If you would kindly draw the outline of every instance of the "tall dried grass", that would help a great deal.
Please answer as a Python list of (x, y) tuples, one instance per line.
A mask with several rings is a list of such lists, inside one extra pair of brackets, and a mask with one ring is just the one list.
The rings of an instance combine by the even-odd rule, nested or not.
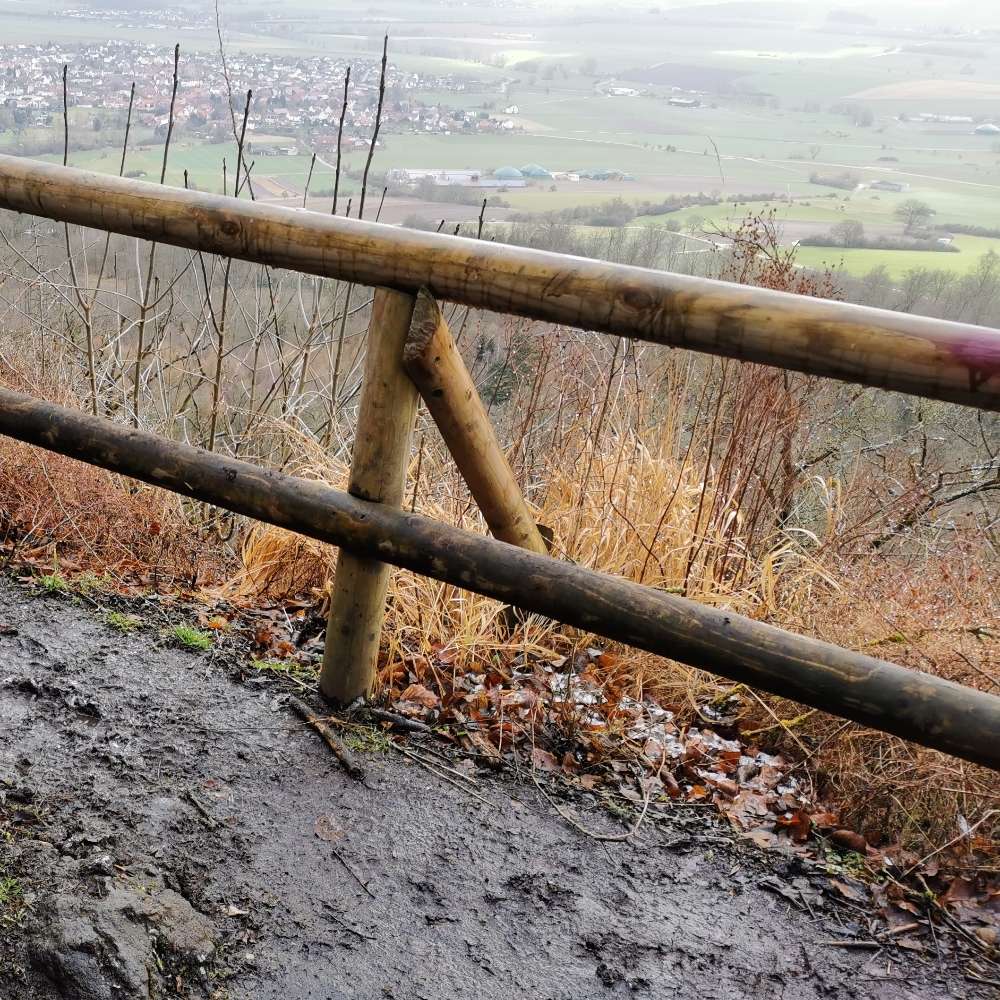
[[(987, 689), (997, 690), (999, 619), (995, 553), (975, 518), (956, 517), (930, 542), (912, 531), (940, 466), (926, 439), (915, 460), (882, 396), (769, 369), (560, 329), (538, 331), (519, 320), (473, 315), (459, 319), (463, 348), (527, 498), (553, 534), (554, 555)], [(266, 525), (238, 526), (231, 539), (201, 507), (78, 463), (53, 457), (4, 439), (0, 441), (0, 532), (39, 557), (153, 583), (221, 587), (232, 599), (258, 603), (309, 593), (322, 601), (335, 558), (328, 547)], [(738, 688), (745, 729), (802, 757), (817, 787), (875, 842), (900, 838), (918, 848), (945, 843), (958, 833), (959, 816), (973, 824), (998, 803), (989, 773), (869, 730)], [(531, 616), (512, 634), (497, 603), (404, 571), (393, 574), (380, 668), (382, 688), (391, 689), (406, 669), (443, 691), (457, 674), (507, 663), (520, 652), (559, 656), (600, 641)], [(232, 437), (218, 442), (241, 454), (343, 488), (351, 408), (341, 401), (333, 424), (325, 392), (299, 394), (302, 403), (241, 411), (236, 392), (227, 406)], [(431, 423), (421, 416), (406, 505), (442, 521), (482, 533), (486, 527)], [(615, 650), (615, 690), (659, 699), (693, 718), (702, 704), (734, 687), (682, 664), (627, 650)], [(810, 282), (775, 242), (770, 228), (748, 225), (719, 271), (728, 278), (812, 294), (830, 294), (828, 284)], [(62, 402), (87, 401), (87, 380), (70, 355), (60, 363), (42, 338), (36, 359), (23, 346), (1, 347), (0, 383)], [(178, 425), (166, 407), (161, 430), (177, 434)], [(294, 371), (295, 351), (289, 346), (281, 371)], [(874, 430), (881, 441), (871, 447), (864, 435)]]
[[(947, 557), (925, 556), (921, 564), (883, 553), (859, 559), (837, 545), (852, 484), (799, 476), (784, 493), (781, 449), (787, 430), (784, 417), (764, 426), (771, 407), (760, 407), (761, 394), (775, 374), (749, 367), (728, 372), (721, 413), (676, 425), (670, 419), (635, 431), (635, 410), (642, 395), (616, 386), (603, 415), (603, 432), (594, 436), (590, 419), (562, 430), (558, 449), (542, 450), (518, 469), (542, 523), (552, 528), (554, 553), (580, 563), (987, 689), (995, 689), (999, 602), (986, 556), (969, 545), (954, 545)], [(819, 794), (835, 804), (875, 844), (899, 838), (918, 849), (954, 838), (960, 816), (973, 823), (997, 803), (990, 773), (871, 730), (740, 688), (744, 729), (807, 760)], [(534, 617), (512, 638), (495, 602), (405, 571), (393, 574), (379, 682), (387, 690), (408, 670), (444, 695), (457, 673), (485, 671), (523, 651), (545, 656), (565, 655), (580, 646), (608, 644)], [(246, 536), (236, 594), (256, 601), (305, 589), (322, 594), (334, 556), (327, 547), (267, 526), (257, 526)], [(615, 687), (627, 695), (655, 697), (691, 719), (706, 702), (735, 687), (683, 664), (615, 647)], [(425, 424), (420, 462), (411, 467), (410, 501), (418, 512), (475, 531), (487, 530), (445, 451)], [(683, 387), (677, 371), (661, 372), (680, 397), (712, 396), (706, 377), (723, 390), (720, 366), (695, 366)], [(342, 487), (347, 470), (313, 448), (296, 472)], [(594, 394), (595, 422), (606, 393), (599, 385)], [(742, 398), (755, 419), (729, 410)]]
[[(95, 467), (3, 438), (0, 444), (0, 541), (9, 543), (4, 564), (29, 556), (35, 565), (70, 572), (84, 570), (159, 586), (195, 587), (218, 576), (224, 557), (205, 541), (205, 526), (198, 524), (197, 508), (179, 497)], [(72, 384), (55, 374), (43, 377), (31, 374), (26, 365), (15, 367), (9, 362), (0, 362), (0, 385), (66, 405), (78, 405)]]

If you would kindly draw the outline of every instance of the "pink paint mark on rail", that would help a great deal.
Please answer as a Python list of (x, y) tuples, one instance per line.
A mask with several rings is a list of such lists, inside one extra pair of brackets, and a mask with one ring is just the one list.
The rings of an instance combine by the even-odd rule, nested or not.
[(1000, 333), (989, 333), (961, 339), (950, 345), (950, 351), (957, 360), (969, 367), (970, 387), (973, 391), (996, 374), (1000, 374)]

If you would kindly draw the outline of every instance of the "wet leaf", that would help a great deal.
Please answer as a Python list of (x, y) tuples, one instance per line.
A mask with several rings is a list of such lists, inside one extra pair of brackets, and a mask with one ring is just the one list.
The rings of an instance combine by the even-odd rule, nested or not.
[(990, 947), (996, 947), (1000, 942), (1000, 929), (995, 926), (976, 927), (973, 931), (976, 937), (985, 944)]
[(868, 900), (868, 894), (861, 885), (836, 879), (830, 879), (830, 885), (842, 896), (847, 899), (857, 903), (866, 903)]
[(408, 686), (401, 694), (400, 700), (414, 703), (425, 708), (436, 708), (440, 703), (438, 696), (422, 684), (415, 683)]
[(778, 843), (778, 838), (773, 832), (763, 828), (757, 828), (743, 835), (759, 847), (766, 849), (774, 847)]
[(808, 838), (812, 824), (811, 818), (804, 809), (796, 809), (796, 810), (779, 814), (776, 818), (777, 825), (787, 830), (793, 841), (797, 843), (804, 843)]
[(830, 834), (830, 840), (838, 846), (848, 850), (863, 854), (867, 851), (867, 842), (863, 836), (855, 832), (844, 829), (839, 829)]
[(531, 754), (532, 766), (542, 771), (553, 772), (559, 769), (559, 765), (554, 755), (538, 747), (533, 747)]
[(341, 840), (345, 835), (345, 831), (336, 818), (330, 814), (323, 814), (316, 819), (314, 826), (314, 832), (317, 837), (328, 842), (335, 842)]

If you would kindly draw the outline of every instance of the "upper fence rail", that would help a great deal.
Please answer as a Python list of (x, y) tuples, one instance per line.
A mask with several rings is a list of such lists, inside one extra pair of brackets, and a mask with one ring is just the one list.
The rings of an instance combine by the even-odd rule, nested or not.
[(414, 294), (425, 287), (437, 298), (474, 307), (838, 379), (1000, 412), (1000, 332), (987, 328), (705, 279), (452, 236), (429, 233), (133, 181), (0, 154), (0, 208), (239, 259)]

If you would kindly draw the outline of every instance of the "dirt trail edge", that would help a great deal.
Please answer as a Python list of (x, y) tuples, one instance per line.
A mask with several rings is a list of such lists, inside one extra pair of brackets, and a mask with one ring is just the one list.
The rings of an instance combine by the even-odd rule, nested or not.
[[(680, 808), (675, 828), (647, 824), (636, 843), (598, 843), (557, 817), (534, 787), (481, 779), (476, 790), (490, 805), (395, 755), (366, 754), (367, 785), (347, 777), (318, 737), (289, 712), (272, 687), (235, 684), (205, 658), (157, 646), (151, 630), (123, 636), (68, 600), (36, 597), (0, 578), (0, 998), (10, 1000), (209, 996), (231, 1000), (529, 998), (645, 997), (934, 1000), (988, 996), (953, 967), (850, 944), (864, 928), (861, 914), (835, 910), (788, 861), (764, 859), (739, 847), (710, 822)], [(597, 812), (583, 817), (594, 829), (610, 828)]]

